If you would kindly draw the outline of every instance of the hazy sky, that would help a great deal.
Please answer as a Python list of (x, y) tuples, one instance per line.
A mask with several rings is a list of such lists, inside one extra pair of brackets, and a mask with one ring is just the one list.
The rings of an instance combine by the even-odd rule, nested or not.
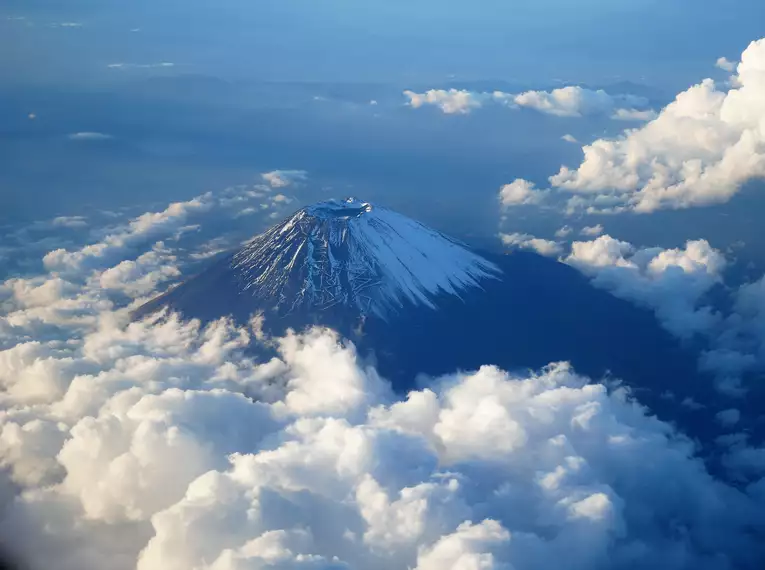
[[(35, 219), (45, 215), (72, 214), (81, 207), (115, 207), (141, 204), (147, 198), (175, 200), (251, 179), (263, 170), (292, 167), (309, 170), (321, 196), (346, 191), (384, 202), (461, 235), (491, 239), (497, 219), (496, 188), (517, 177), (543, 182), (561, 164), (576, 164), (580, 148), (560, 140), (565, 133), (585, 142), (605, 134), (616, 135), (627, 125), (601, 117), (568, 118), (490, 108), (460, 117), (406, 107), (402, 89), (426, 90), (454, 85), (489, 91), (543, 90), (579, 82), (649, 98), (649, 105), (658, 110), (678, 92), (708, 76), (724, 81), (727, 74), (713, 65), (720, 55), (735, 60), (749, 41), (765, 33), (765, 4), (752, 0), (692, 2), (688, 0), (570, 1), (559, 0), (460, 2), (253, 0), (133, 2), (8, 0), (0, 8), (0, 201), (5, 219)], [(537, 211), (515, 221), (518, 230), (551, 232), (562, 220)], [(629, 220), (623, 227), (633, 240), (656, 228), (644, 220)], [(701, 213), (728, 244), (737, 241), (715, 223), (718, 211)], [(100, 139), (69, 138), (80, 131), (106, 134)], [(687, 227), (681, 212), (667, 228)]]
[[(0, 9), (2, 16), (27, 18), (0, 22), (0, 71), (5, 81), (54, 83), (107, 82), (117, 78), (105, 66), (118, 62), (142, 63), (174, 62), (182, 71), (251, 79), (300, 80), (397, 80), (432, 79), (454, 74), (462, 77), (534, 80), (600, 81), (615, 77), (681, 86), (697, 78), (708, 63), (721, 55), (739, 53), (749, 38), (756, 37), (765, 15), (765, 7), (756, 0), (622, 0), (618, 2), (607, 0), (487, 0), (477, 3), (427, 0), (315, 1), (309, 0), (139, 1), (127, 3), (75, 0), (67, 2), (8, 0)], [(63, 23), (76, 23), (82, 27), (50, 27)]]

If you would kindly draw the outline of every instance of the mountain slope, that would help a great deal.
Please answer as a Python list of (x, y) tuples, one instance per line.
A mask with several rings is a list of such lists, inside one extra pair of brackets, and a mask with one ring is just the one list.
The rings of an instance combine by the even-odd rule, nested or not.
[[(245, 247), (217, 261), (211, 267), (135, 311), (135, 319), (164, 308), (204, 321), (230, 316), (244, 324), (256, 313), (264, 314), (266, 334), (282, 335), (288, 327), (299, 330), (313, 325), (330, 326), (355, 343), (362, 357), (373, 357), (380, 372), (402, 392), (412, 387), (418, 374), (437, 375), (493, 363), (505, 369), (538, 368), (554, 361), (570, 361), (578, 371), (596, 379), (611, 374), (638, 390), (647, 389), (640, 399), (657, 411), (672, 405), (672, 419), (694, 413), (678, 404), (685, 396), (708, 402), (712, 382), (699, 378), (695, 355), (664, 331), (651, 313), (591, 286), (587, 278), (571, 267), (526, 251), (505, 255), (474, 252), (466, 246), (397, 213), (355, 200), (324, 202), (304, 209), (250, 241)], [(679, 397), (674, 404), (658, 396), (670, 388)], [(254, 343), (252, 351), (268, 351), (268, 347)]]

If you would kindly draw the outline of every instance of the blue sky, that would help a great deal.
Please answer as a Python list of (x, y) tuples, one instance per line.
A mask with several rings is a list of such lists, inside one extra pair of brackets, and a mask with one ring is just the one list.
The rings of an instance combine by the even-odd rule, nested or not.
[[(727, 74), (713, 65), (720, 55), (735, 60), (749, 41), (760, 36), (765, 7), (754, 1), (692, 3), (688, 1), (484, 2), (477, 5), (453, 2), (248, 1), (103, 3), (78, 0), (69, 3), (7, 1), (0, 10), (0, 68), (2, 107), (0, 199), (7, 220), (76, 213), (82, 204), (97, 208), (138, 206), (148, 198), (177, 200), (231, 184), (248, 182), (261, 171), (277, 168), (307, 169), (318, 188), (337, 188), (383, 202), (461, 236), (491, 241), (497, 223), (496, 190), (516, 177), (542, 182), (562, 164), (576, 164), (581, 150), (559, 139), (569, 133), (584, 142), (618, 134), (626, 125), (600, 117), (573, 119), (492, 109), (457, 117), (407, 107), (401, 91), (451, 87), (516, 92), (581, 84), (649, 97), (652, 108), (662, 108), (675, 94), (708, 75), (724, 82)], [(734, 226), (718, 224), (719, 211), (667, 213), (671, 221), (661, 233), (646, 219), (627, 218), (614, 229), (633, 241), (671, 243), (699, 227), (696, 217), (727, 245), (739, 241)], [(566, 221), (544, 212), (523, 212), (514, 224), (519, 231), (550, 233)], [(109, 140), (69, 140), (70, 134), (92, 131), (109, 135)], [(761, 263), (760, 247), (754, 244), (746, 258)]]
[[(746, 39), (756, 37), (765, 9), (754, 0), (692, 2), (688, 0), (579, 1), (546, 0), (488, 1), (477, 3), (421, 1), (260, 1), (228, 0), (216, 3), (199, 1), (132, 2), (128, 5), (77, 0), (68, 3), (11, 1), (4, 3), (2, 14), (28, 18), (26, 23), (3, 21), (2, 69), (5, 80), (54, 82), (109, 81), (103, 65), (130, 59), (144, 62), (173, 61), (189, 72), (253, 79), (292, 80), (389, 80), (438, 79), (450, 74), (468, 77), (548, 81), (556, 77), (571, 81), (601, 81), (617, 76), (675, 87), (696, 79), (710, 59), (743, 50)], [(50, 28), (50, 23), (82, 23), (82, 28)]]

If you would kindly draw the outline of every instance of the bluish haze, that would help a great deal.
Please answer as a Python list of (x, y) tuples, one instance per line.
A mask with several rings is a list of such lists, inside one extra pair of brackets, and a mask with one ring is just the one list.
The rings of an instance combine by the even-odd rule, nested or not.
[[(765, 565), (765, 3), (760, 0), (5, 0), (0, 4), (0, 550), (43, 570), (760, 570)], [(409, 275), (430, 283), (419, 311), (387, 328), (352, 313), (347, 330), (303, 329), (313, 319), (310, 302), (296, 332), (270, 327), (260, 305), (241, 303), (238, 276), (226, 257), (244, 241), (313, 202), (354, 195), (462, 240), (504, 269), (503, 277), (444, 294), (437, 312), (426, 297), (442, 293), (443, 248), (412, 251), (404, 238), (380, 253), (407, 260), (396, 274), (377, 261), (355, 265), (370, 271), (351, 276), (396, 290)], [(269, 265), (279, 283), (309, 249), (299, 230), (278, 241), (250, 271)], [(415, 241), (423, 230), (400, 216), (383, 230), (372, 221), (361, 241), (397, 233)], [(297, 272), (291, 287), (302, 294), (314, 278), (336, 278), (337, 261), (354, 243), (326, 254), (329, 275)], [(202, 320), (150, 313), (163, 302)]]

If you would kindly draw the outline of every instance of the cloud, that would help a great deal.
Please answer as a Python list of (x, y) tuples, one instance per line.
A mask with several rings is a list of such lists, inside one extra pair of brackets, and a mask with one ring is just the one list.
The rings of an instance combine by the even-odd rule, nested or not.
[(650, 121), (655, 119), (658, 115), (654, 110), (650, 109), (644, 110), (619, 108), (621, 109), (616, 109), (612, 116), (613, 119), (627, 121)]
[(404, 95), (409, 99), (408, 105), (416, 109), (426, 105), (432, 105), (436, 106), (446, 114), (467, 114), (472, 110), (481, 107), (486, 99), (492, 97), (488, 94), (471, 92), (466, 90), (448, 89), (450, 90), (432, 89), (422, 93), (418, 93), (408, 90), (404, 91)]
[(593, 237), (598, 236), (602, 234), (604, 230), (603, 226), (600, 224), (593, 226), (586, 226), (580, 230), (580, 235)]
[(79, 273), (88, 269), (96, 269), (110, 266), (121, 258), (132, 248), (148, 243), (157, 238), (183, 229), (190, 217), (197, 213), (209, 211), (217, 204), (212, 192), (187, 201), (174, 203), (161, 212), (146, 213), (130, 221), (127, 225), (116, 228), (113, 232), (106, 235), (101, 241), (74, 251), (59, 249), (47, 253), (43, 259), (46, 268), (60, 272)]
[(721, 316), (704, 302), (706, 294), (716, 285), (722, 282), (722, 273), (726, 265), (725, 257), (705, 240), (688, 241), (683, 249), (637, 248), (626, 242), (617, 240), (608, 235), (603, 235), (592, 241), (572, 243), (572, 252), (564, 261), (591, 277), (593, 285), (607, 290), (616, 296), (653, 309), (659, 319), (668, 330), (680, 338), (690, 338), (697, 334), (707, 334), (721, 321)]
[[(537, 372), (508, 373), (491, 366), (447, 375), (403, 397), (392, 394), (387, 382), (333, 331), (318, 328), (276, 339), (262, 339), (262, 322), (255, 317), (250, 326), (237, 326), (225, 319), (205, 325), (166, 314), (131, 323), (126, 304), (104, 296), (104, 287), (141, 293), (160, 283), (145, 276), (180, 259), (180, 252), (151, 241), (186, 224), (208, 204), (206, 223), (230, 217), (220, 197), (209, 196), (134, 218), (126, 227), (102, 231), (109, 254), (98, 257), (99, 264), (77, 263), (29, 278), (15, 278), (0, 285), (0, 465), (0, 536), (31, 568), (169, 570), (255, 568), (342, 568), (439, 570), (443, 568), (551, 568), (564, 558), (568, 568), (758, 568), (765, 559), (763, 497), (756, 486), (736, 488), (712, 477), (689, 440), (644, 410), (625, 389), (608, 387), (577, 375), (566, 363), (555, 363)], [(712, 263), (701, 244), (649, 255), (617, 244), (613, 253), (579, 250), (578, 257), (594, 268), (635, 266), (644, 279), (667, 280), (671, 265), (693, 273)], [(754, 448), (742, 447), (726, 461), (758, 480), (764, 468)], [(273, 359), (255, 359), (244, 349), (256, 337), (275, 346)], [(647, 268), (637, 258), (652, 259)]]
[(492, 103), (503, 105), (514, 109), (527, 108), (546, 114), (562, 117), (577, 117), (597, 115), (609, 115), (618, 120), (647, 120), (654, 117), (653, 112), (647, 108), (648, 102), (645, 98), (629, 95), (611, 95), (602, 90), (592, 90), (576, 86), (570, 86), (550, 91), (528, 91), (517, 95), (500, 91), (488, 92), (475, 92), (462, 89), (432, 89), (422, 93), (418, 93), (408, 90), (403, 92), (409, 101), (408, 105), (414, 108), (418, 108), (428, 105), (436, 106), (447, 114), (466, 114), (487, 104)]
[(54, 227), (61, 227), (78, 228), (87, 227), (87, 219), (83, 216), (58, 216), (53, 219), (51, 223)]
[(591, 212), (612, 212), (631, 211), (646, 213), (662, 209), (687, 208), (725, 202), (732, 198), (747, 181), (765, 176), (765, 135), (761, 127), (765, 112), (765, 39), (750, 43), (742, 55), (736, 79), (737, 87), (726, 91), (720, 90), (713, 80), (707, 79), (681, 93), (650, 122), (641, 128), (628, 130), (616, 139), (600, 139), (583, 147), (584, 159), (577, 168), (562, 167), (559, 173), (550, 178), (551, 185), (576, 196), (568, 203), (573, 210), (584, 209)]
[(306, 171), (300, 170), (276, 170), (261, 174), (263, 180), (273, 188), (284, 188), (307, 180), (307, 175)]
[[(210, 236), (206, 231), (202, 231), (198, 222), (216, 218), (226, 221), (212, 226), (212, 231), (225, 232), (235, 225), (234, 220), (245, 211), (249, 214), (259, 214), (263, 217), (284, 215), (294, 199), (281, 193), (273, 194), (270, 186), (262, 185), (249, 186), (241, 185), (228, 188), (219, 192), (208, 192), (187, 201), (172, 203), (162, 211), (145, 213), (126, 222), (101, 230), (96, 241), (78, 248), (59, 248), (48, 252), (42, 260), (46, 269), (74, 279), (88, 272), (110, 267), (124, 259), (135, 260), (138, 253), (151, 248), (157, 241), (174, 242), (184, 239), (193, 247), (197, 244), (200, 248), (211, 239), (220, 235)], [(287, 180), (289, 185), (304, 178), (302, 171), (277, 171), (262, 175), (277, 186)], [(250, 237), (253, 225), (242, 222), (248, 233), (241, 238)], [(62, 218), (61, 224), (71, 225), (73, 220), (66, 221)]]
[(741, 415), (738, 409), (733, 408), (721, 411), (716, 414), (716, 419), (723, 425), (728, 427), (733, 426), (739, 422)]
[(98, 132), (83, 131), (85, 132), (78, 132), (67, 135), (69, 139), (75, 141), (89, 141), (108, 140), (113, 138), (112, 135), (107, 134)]
[(579, 144), (579, 142), (573, 135), (569, 134), (564, 134), (561, 138), (563, 141), (575, 144)]
[[(593, 285), (609, 291), (614, 295), (652, 310), (666, 329), (684, 341), (693, 338), (701, 350), (699, 370), (714, 374), (717, 391), (729, 397), (739, 398), (745, 395), (748, 389), (744, 381), (747, 374), (765, 371), (765, 275), (754, 282), (733, 286), (724, 283), (723, 276), (728, 263), (723, 254), (704, 240), (688, 241), (683, 248), (666, 249), (658, 247), (640, 248), (605, 234), (591, 241), (574, 242), (569, 255), (563, 260), (591, 278)], [(502, 241), (521, 247), (532, 247), (528, 242), (532, 236), (518, 234)], [(556, 232), (558, 238), (568, 235)], [(716, 296), (715, 304), (710, 293)], [(724, 292), (728, 298), (719, 297)]]
[(518, 233), (501, 233), (500, 238), (503, 244), (510, 247), (533, 250), (541, 255), (553, 257), (559, 256), (564, 251), (560, 243), (550, 240), (538, 238), (528, 234)]
[(744, 284), (732, 291), (732, 309), (723, 324), (722, 331), (718, 336), (712, 349), (705, 353), (702, 358), (702, 368), (723, 374), (723, 388), (729, 390), (735, 395), (741, 395), (741, 388), (737, 379), (743, 372), (753, 370), (762, 370), (765, 365), (765, 276), (753, 282)]
[(736, 68), (736, 63), (729, 60), (725, 57), (720, 57), (716, 62), (716, 67), (728, 72), (733, 72)]
[(159, 62), (157, 63), (140, 64), (136, 63), (112, 63), (107, 65), (108, 68), (113, 69), (140, 69), (163, 68), (168, 68), (175, 67), (176, 64), (171, 62)]
[(180, 277), (181, 273), (176, 264), (176, 258), (165, 247), (164, 242), (157, 242), (151, 250), (138, 256), (135, 260), (124, 260), (99, 274), (97, 283), (103, 289), (109, 291), (119, 291), (130, 297), (139, 297), (147, 295), (157, 290), (159, 284), (175, 278)]
[(570, 226), (566, 225), (564, 225), (555, 232), (555, 237), (558, 238), (564, 238), (571, 234), (573, 230)]
[(502, 206), (506, 208), (523, 205), (540, 204), (544, 199), (547, 192), (539, 189), (531, 182), (519, 178), (512, 183), (504, 185), (500, 188), (499, 195), (499, 199)]
[(543, 113), (561, 117), (577, 117), (606, 114), (618, 119), (636, 119), (642, 115), (635, 108), (643, 108), (642, 113), (650, 113), (644, 109), (648, 106), (648, 101), (644, 98), (631, 95), (611, 95), (602, 90), (592, 90), (576, 86), (569, 86), (549, 91), (530, 91), (514, 96), (513, 101), (516, 105), (533, 109)]

